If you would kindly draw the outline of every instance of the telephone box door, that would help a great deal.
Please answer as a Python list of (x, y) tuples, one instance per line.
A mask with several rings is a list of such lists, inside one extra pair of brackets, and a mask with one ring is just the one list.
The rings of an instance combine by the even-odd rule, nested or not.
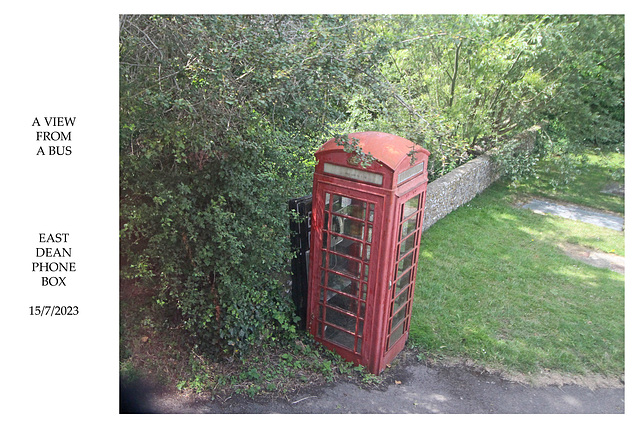
[(382, 217), (383, 197), (334, 186), (330, 187), (320, 184), (314, 198), (313, 207), (314, 219), (321, 226), (316, 229), (321, 235), (316, 237), (311, 253), (318, 268), (314, 270), (313, 282), (318, 284), (310, 297), (310, 331), (317, 339), (347, 359), (363, 363), (362, 355), (367, 353), (369, 323), (372, 316), (371, 310), (375, 305), (372, 286), (376, 283), (376, 272), (371, 266), (371, 260), (375, 258), (379, 244)]

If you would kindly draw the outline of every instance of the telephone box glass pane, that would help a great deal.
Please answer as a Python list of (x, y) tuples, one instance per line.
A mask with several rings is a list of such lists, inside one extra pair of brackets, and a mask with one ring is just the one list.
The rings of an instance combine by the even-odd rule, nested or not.
[(329, 270), (329, 275), (328, 280), (327, 287), (340, 292), (352, 295), (356, 298), (358, 295), (358, 281), (349, 279), (349, 278), (335, 274)]
[(411, 273), (407, 273), (403, 276), (402, 276), (396, 285), (396, 295), (401, 292), (404, 288), (410, 284)]
[(421, 196), (419, 193), (418, 195), (414, 197), (405, 203), (403, 217), (403, 219), (405, 219), (417, 212), (419, 208), (420, 196)]
[(338, 234), (355, 238), (363, 241), (364, 235), (364, 223), (360, 221), (349, 218), (337, 216), (333, 216), (332, 227), (332, 231)]
[(408, 298), (408, 289), (406, 289), (401, 295), (397, 297), (393, 304), (393, 307), (392, 312), (396, 312), (400, 307), (407, 302)]
[(324, 337), (325, 339), (348, 349), (353, 350), (355, 342), (355, 336), (348, 333), (339, 329), (333, 327), (327, 324), (324, 329)]
[(400, 259), (402, 257), (416, 246), (415, 237), (416, 232), (414, 235), (403, 241), (400, 245), (399, 251), (399, 255)]
[(329, 255), (329, 269), (350, 276), (354, 278), (360, 278), (361, 274), (361, 264), (359, 261), (341, 256), (331, 253)]
[(400, 322), (404, 320), (405, 316), (406, 309), (402, 309), (393, 317), (392, 326), (391, 324), (391, 329), (395, 328)]
[(367, 203), (360, 200), (354, 199), (349, 198), (338, 195), (334, 195), (333, 202), (332, 211), (337, 214), (349, 216), (360, 219), (365, 220), (365, 215)]
[(357, 300), (344, 295), (336, 294), (330, 298), (327, 305), (334, 307), (347, 311), (357, 316), (357, 308), (358, 310)]
[(326, 322), (327, 322), (353, 333), (355, 333), (356, 321), (356, 317), (349, 316), (348, 314), (333, 309), (327, 306), (326, 311)]
[(413, 263), (413, 254), (408, 255), (398, 262), (398, 266), (397, 275), (400, 276), (403, 272), (412, 267)]
[(389, 339), (389, 341), (388, 348), (389, 348), (395, 344), (402, 336), (404, 332), (404, 327), (402, 326), (396, 329), (391, 335)]
[(417, 225), (418, 217), (414, 216), (403, 223), (401, 228), (401, 232), (399, 238), (399, 240), (401, 240), (417, 229)]
[(334, 245), (329, 249), (331, 250), (345, 255), (354, 257), (359, 258), (362, 256), (362, 244), (358, 242), (345, 238), (343, 239), (338, 237), (333, 240)]

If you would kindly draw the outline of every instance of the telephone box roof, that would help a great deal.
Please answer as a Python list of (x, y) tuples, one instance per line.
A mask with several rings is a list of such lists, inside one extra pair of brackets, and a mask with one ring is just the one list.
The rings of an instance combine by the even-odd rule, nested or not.
[[(412, 150), (416, 152), (424, 152), (427, 156), (430, 154), (427, 150), (411, 141), (401, 137), (387, 133), (370, 131), (354, 133), (348, 135), (348, 139), (357, 139), (360, 147), (365, 154), (370, 154), (378, 161), (392, 170), (396, 170), (407, 157)], [(317, 152), (316, 155), (336, 151), (343, 151), (343, 147), (336, 144), (334, 138), (325, 143)]]

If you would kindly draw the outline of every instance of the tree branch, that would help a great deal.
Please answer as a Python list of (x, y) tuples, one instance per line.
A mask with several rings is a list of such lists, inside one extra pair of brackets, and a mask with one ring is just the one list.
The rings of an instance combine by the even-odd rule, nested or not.
[(460, 40), (460, 42), (456, 47), (455, 56), (454, 69), (451, 86), (450, 92), (449, 107), (451, 108), (453, 104), (455, 91), (455, 87), (458, 73), (459, 65), (459, 57), (460, 51), (462, 44), (462, 40)]

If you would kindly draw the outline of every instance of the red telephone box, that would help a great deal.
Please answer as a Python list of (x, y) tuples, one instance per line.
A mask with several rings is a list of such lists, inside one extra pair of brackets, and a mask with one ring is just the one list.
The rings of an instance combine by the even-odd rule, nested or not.
[(427, 178), (428, 151), (401, 137), (380, 132), (364, 132), (347, 135), (353, 142), (357, 141), (363, 153), (370, 153), (375, 159), (369, 166), (363, 167), (353, 153), (348, 153), (332, 139), (325, 143), (315, 154), (318, 161), (314, 176), (312, 210), (310, 276), (307, 315), (307, 328), (317, 341), (341, 355), (345, 359), (367, 367), (369, 371), (377, 375), (404, 347), (408, 334), (422, 227)]

